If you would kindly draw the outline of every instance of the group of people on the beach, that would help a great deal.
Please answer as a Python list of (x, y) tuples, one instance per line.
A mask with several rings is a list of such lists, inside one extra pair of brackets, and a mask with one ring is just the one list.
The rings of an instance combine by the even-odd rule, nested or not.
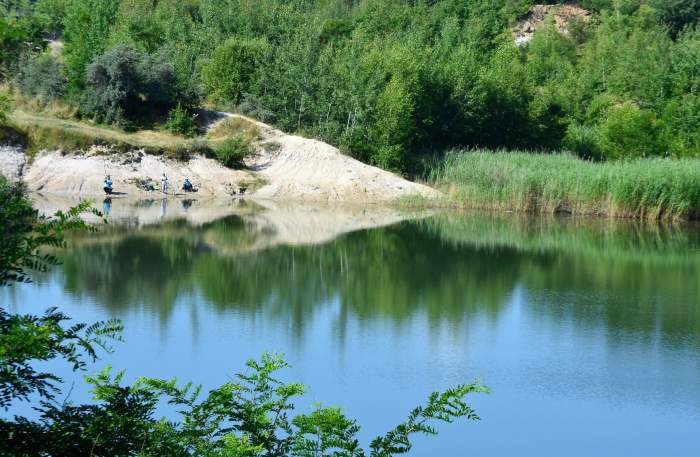
[[(109, 174), (104, 178), (103, 188), (104, 192), (108, 195), (112, 195), (114, 191), (113, 188), (113, 183)], [(164, 194), (168, 194), (169, 182), (167, 175), (163, 172), (161, 179), (161, 190)], [(186, 177), (183, 182), (182, 189), (183, 191), (188, 193), (196, 191), (191, 181)], [(153, 184), (149, 183), (146, 186), (146, 190), (151, 191), (155, 190)]]

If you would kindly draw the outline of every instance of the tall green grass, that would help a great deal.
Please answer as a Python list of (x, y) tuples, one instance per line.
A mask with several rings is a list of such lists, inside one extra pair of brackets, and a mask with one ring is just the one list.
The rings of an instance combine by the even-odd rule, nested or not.
[(598, 215), (612, 217), (629, 217), (656, 220), (696, 219), (700, 216), (700, 159), (639, 159), (628, 161), (598, 163), (585, 161), (570, 155), (477, 150), (467, 151), (455, 150), (449, 152), (430, 172), (429, 179), (432, 184), (446, 192), (452, 202), (465, 207), (538, 213), (568, 213), (578, 215)]

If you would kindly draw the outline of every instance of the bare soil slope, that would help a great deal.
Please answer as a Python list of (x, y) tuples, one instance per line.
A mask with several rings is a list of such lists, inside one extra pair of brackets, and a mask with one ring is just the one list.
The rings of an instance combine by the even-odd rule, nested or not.
[[(142, 184), (151, 181), (159, 193), (162, 173), (167, 174), (171, 192), (178, 192), (185, 177), (189, 177), (199, 191), (194, 196), (230, 196), (239, 193), (241, 188), (247, 188), (246, 194), (258, 197), (291, 200), (351, 202), (386, 202), (408, 197), (434, 198), (440, 196), (439, 192), (429, 187), (408, 181), (397, 175), (363, 163), (344, 155), (336, 148), (320, 141), (287, 134), (257, 121), (230, 113), (219, 113), (222, 119), (237, 118), (256, 125), (260, 133), (253, 145), (256, 153), (246, 161), (246, 170), (230, 170), (212, 159), (196, 155), (186, 161), (180, 161), (161, 156), (145, 154), (143, 150), (136, 147), (128, 153), (115, 153), (108, 147), (92, 147), (86, 151), (42, 151), (25, 165), (15, 149), (5, 148), (0, 151), (0, 174), (22, 179), (32, 191), (50, 194), (93, 196), (101, 195), (104, 176), (110, 174), (116, 192), (136, 197), (148, 195)], [(103, 138), (120, 134), (109, 131)], [(145, 143), (153, 138), (141, 138), (137, 138)], [(55, 124), (60, 126), (64, 121), (57, 120)], [(209, 128), (217, 127), (215, 121)], [(217, 140), (210, 140), (213, 147)], [(32, 118), (38, 123), (41, 118)]]
[(553, 17), (554, 24), (558, 32), (564, 35), (568, 35), (570, 26), (573, 21), (582, 21), (586, 23), (590, 21), (592, 15), (590, 11), (584, 9), (573, 2), (568, 4), (550, 5), (535, 5), (531, 6), (527, 14), (521, 19), (513, 32), (516, 44), (520, 45), (524, 45), (530, 42), (535, 32), (545, 25), (548, 18)]

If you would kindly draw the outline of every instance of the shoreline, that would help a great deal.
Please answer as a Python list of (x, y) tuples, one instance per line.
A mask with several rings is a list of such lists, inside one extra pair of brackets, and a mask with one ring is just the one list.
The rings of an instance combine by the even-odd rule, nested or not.
[[(224, 119), (210, 125), (206, 134), (194, 141), (160, 133), (157, 137), (164, 147), (144, 146), (138, 142), (149, 132), (121, 133), (119, 144), (104, 140), (94, 131), (103, 132), (99, 128), (74, 122), (62, 123), (55, 119), (28, 116), (32, 123), (26, 125), (27, 144), (0, 146), (0, 173), (12, 180), (22, 180), (30, 191), (61, 195), (100, 195), (104, 176), (111, 175), (115, 191), (146, 197), (150, 194), (144, 190), (150, 182), (159, 190), (162, 173), (167, 175), (171, 189), (178, 189), (187, 176), (201, 195), (227, 197), (239, 195), (243, 187), (246, 194), (259, 197), (315, 201), (343, 201), (363, 204), (392, 202), (407, 197), (436, 197), (441, 194), (432, 187), (409, 181), (398, 175), (359, 161), (340, 152), (338, 148), (318, 140), (287, 134), (268, 125), (234, 113), (225, 113)], [(241, 130), (255, 130), (251, 154), (244, 159), (244, 168), (228, 168), (205, 152), (198, 151), (193, 145), (199, 144), (202, 149), (211, 149), (224, 138), (239, 135)], [(42, 138), (43, 144), (32, 144), (29, 139)], [(195, 149), (177, 151), (188, 146)], [(175, 152), (170, 151), (166, 147), (175, 147)], [(70, 134), (71, 141), (64, 140)], [(155, 134), (148, 137), (154, 141)]]
[[(244, 168), (232, 169), (201, 153), (189, 153), (179, 157), (130, 144), (115, 144), (85, 137), (83, 146), (60, 148), (61, 140), (33, 155), (31, 145), (0, 146), (0, 173), (12, 181), (24, 181), (29, 191), (55, 196), (103, 199), (102, 180), (107, 173), (113, 178), (116, 194), (110, 198), (160, 199), (241, 198), (267, 199), (278, 201), (361, 205), (395, 205), (400, 207), (484, 211), (500, 213), (674, 222), (700, 220), (700, 159), (659, 159), (643, 158), (625, 161), (589, 162), (567, 154), (477, 150), (452, 150), (433, 166), (424, 182), (409, 181), (395, 174), (361, 162), (343, 154), (335, 147), (321, 141), (288, 134), (248, 117), (231, 113), (219, 113), (223, 118), (211, 124), (202, 141), (219, 142), (214, 132), (228, 132), (225, 122), (232, 120), (236, 128), (254, 128), (257, 136), (254, 153), (246, 159)], [(188, 194), (178, 191), (185, 176), (192, 181), (198, 192)], [(167, 175), (174, 194), (164, 195), (159, 190), (162, 173)], [(47, 126), (32, 124), (27, 134), (40, 134), (43, 128), (56, 129), (49, 118)], [(143, 189), (148, 182), (155, 184), (153, 193)], [(178, 141), (178, 137), (168, 137), (164, 144)], [(64, 127), (65, 131), (75, 134), (72, 128)]]

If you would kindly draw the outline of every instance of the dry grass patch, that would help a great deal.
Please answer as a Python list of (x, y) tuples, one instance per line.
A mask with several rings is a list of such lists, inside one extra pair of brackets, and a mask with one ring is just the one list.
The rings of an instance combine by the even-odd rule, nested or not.
[(222, 140), (226, 138), (241, 136), (248, 142), (256, 141), (261, 138), (260, 128), (254, 123), (246, 119), (238, 117), (229, 117), (221, 121), (211, 128), (207, 134), (207, 138), (214, 140)]
[(14, 130), (22, 133), (26, 139), (29, 154), (31, 155), (41, 150), (64, 150), (73, 152), (84, 151), (95, 145), (111, 145), (117, 153), (132, 149), (144, 149), (146, 153), (156, 155), (163, 155), (180, 160), (185, 160), (195, 153), (209, 156), (213, 155), (208, 143), (200, 139), (184, 140), (180, 137), (166, 132), (146, 130), (131, 133), (122, 131), (109, 126), (92, 125), (73, 120), (60, 119), (44, 115), (32, 114), (17, 110), (10, 117), (10, 123)]

